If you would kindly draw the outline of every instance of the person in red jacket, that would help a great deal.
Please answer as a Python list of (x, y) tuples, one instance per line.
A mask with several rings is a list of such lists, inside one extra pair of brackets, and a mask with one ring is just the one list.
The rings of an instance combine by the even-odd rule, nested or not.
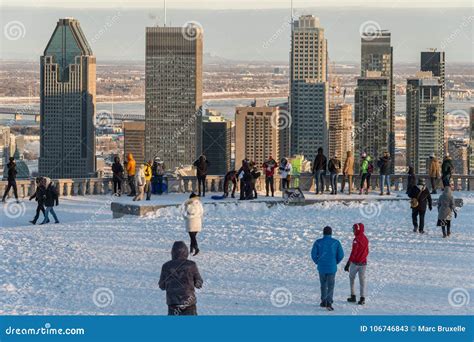
[(361, 223), (357, 223), (353, 225), (353, 232), (355, 237), (353, 241), (351, 254), (347, 263), (344, 268), (345, 272), (349, 272), (351, 295), (347, 300), (349, 302), (356, 302), (355, 287), (355, 280), (357, 273), (359, 277), (360, 291), (360, 299), (358, 303), (360, 306), (365, 304), (366, 275), (367, 258), (369, 251), (369, 242), (364, 233), (364, 225)]

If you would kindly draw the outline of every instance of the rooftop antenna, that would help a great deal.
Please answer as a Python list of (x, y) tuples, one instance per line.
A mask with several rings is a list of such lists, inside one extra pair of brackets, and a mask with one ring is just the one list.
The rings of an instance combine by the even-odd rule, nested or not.
[(166, 27), (167, 17), (167, 11), (166, 4), (166, 0), (164, 0), (164, 27)]

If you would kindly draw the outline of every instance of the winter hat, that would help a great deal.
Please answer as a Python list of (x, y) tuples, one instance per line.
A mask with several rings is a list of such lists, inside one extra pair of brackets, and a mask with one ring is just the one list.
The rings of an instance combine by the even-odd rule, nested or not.
[(417, 184), (418, 185), (425, 185), (425, 180), (423, 178), (419, 178)]
[(323, 231), (323, 235), (332, 235), (332, 228), (328, 226), (327, 226), (325, 227), (324, 227)]
[(190, 198), (200, 197), (198, 195), (193, 192), (192, 192), (189, 197)]

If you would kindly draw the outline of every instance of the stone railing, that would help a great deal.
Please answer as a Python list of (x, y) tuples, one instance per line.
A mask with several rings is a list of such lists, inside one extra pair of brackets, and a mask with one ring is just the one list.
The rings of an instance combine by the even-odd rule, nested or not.
[[(96, 195), (111, 194), (113, 185), (111, 178), (84, 178), (80, 179), (62, 179), (54, 180), (58, 187), (61, 196), (73, 196)], [(164, 180), (168, 188), (168, 192), (186, 192), (197, 191), (197, 181), (196, 177), (183, 177), (178, 179), (173, 177), (165, 177)], [(454, 190), (461, 191), (474, 191), (474, 175), (452, 175), (452, 181), (454, 185)], [(32, 178), (31, 180), (17, 180), (18, 195), (22, 198), (26, 198), (35, 192), (35, 182)], [(224, 176), (219, 176), (211, 175), (206, 178), (206, 187), (208, 192), (223, 192)], [(392, 190), (399, 191), (406, 189), (407, 185), (408, 175), (404, 174), (391, 175)], [(302, 173), (299, 178), (299, 187), (304, 191), (314, 191), (314, 177), (309, 173)], [(265, 177), (262, 175), (256, 182), (257, 191), (261, 192), (265, 192)], [(379, 190), (379, 175), (372, 175), (371, 180), (371, 186), (372, 190)], [(353, 176), (354, 191), (359, 190), (360, 176)], [(3, 194), (7, 185), (7, 181), (0, 181), (0, 194)], [(280, 189), (280, 179), (277, 174), (275, 177), (275, 190)], [(325, 177), (325, 185), (326, 191), (330, 189), (329, 175)], [(419, 175), (417, 177), (423, 177), (430, 188), (429, 179), (426, 175)], [(128, 192), (128, 185), (126, 181), (123, 184), (124, 192)], [(295, 185), (295, 177), (292, 178), (291, 186)], [(437, 187), (441, 188), (441, 182), (439, 179)], [(14, 194), (11, 189), (10, 197)], [(343, 177), (339, 176), (339, 183)]]

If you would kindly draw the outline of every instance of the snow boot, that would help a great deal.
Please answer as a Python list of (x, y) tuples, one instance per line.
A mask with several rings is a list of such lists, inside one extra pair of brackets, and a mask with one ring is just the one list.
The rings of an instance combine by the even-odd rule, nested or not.
[(447, 227), (447, 236), (450, 236), (451, 234), (450, 227)]
[(418, 232), (418, 227), (414, 227), (413, 232), (416, 232), (414, 233)]
[(387, 192), (386, 195), (391, 195), (391, 193), (389, 192)]
[(195, 256), (200, 252), (199, 248), (196, 248), (194, 253), (193, 256)]
[(446, 238), (447, 237), (446, 230), (444, 226), (442, 226), (442, 230), (443, 238)]
[(329, 311), (334, 311), (334, 307), (333, 309), (332, 304), (327, 304), (326, 309)]
[(360, 300), (358, 302), (359, 305), (365, 305), (365, 297), (360, 297)]
[(327, 306), (326, 302), (321, 302), (320, 305), (320, 307), (324, 307), (323, 308)]
[(356, 295), (351, 295), (351, 297), (347, 298), (348, 303), (349, 302), (354, 302), (354, 304), (357, 300), (356, 299)]
[(34, 220), (30, 220), (32, 221), (28, 221), (34, 225), (36, 224), (36, 221)]

